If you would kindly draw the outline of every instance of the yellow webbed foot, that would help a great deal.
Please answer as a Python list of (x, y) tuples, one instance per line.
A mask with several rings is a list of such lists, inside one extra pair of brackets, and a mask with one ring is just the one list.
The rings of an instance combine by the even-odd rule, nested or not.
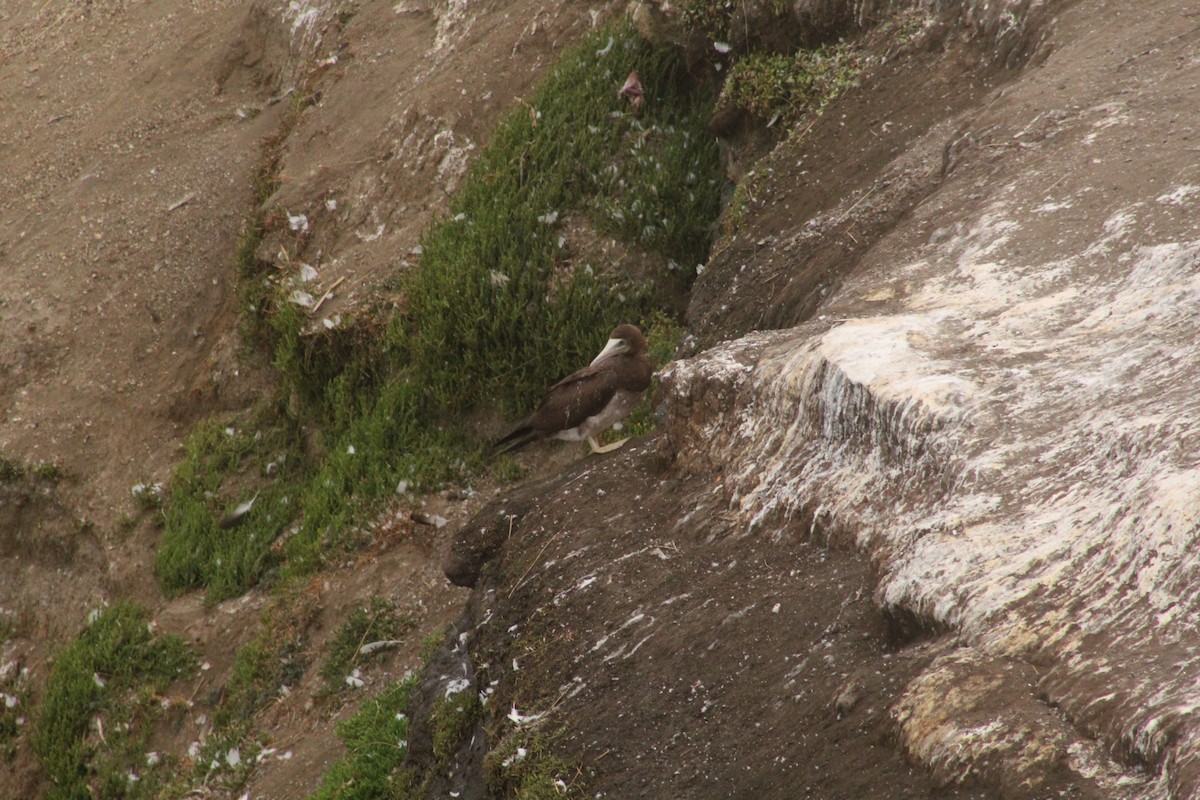
[(602, 446), (598, 443), (594, 437), (588, 437), (588, 442), (592, 453), (599, 454), (610, 452), (620, 448), (624, 443), (628, 441), (628, 437), (619, 440)]

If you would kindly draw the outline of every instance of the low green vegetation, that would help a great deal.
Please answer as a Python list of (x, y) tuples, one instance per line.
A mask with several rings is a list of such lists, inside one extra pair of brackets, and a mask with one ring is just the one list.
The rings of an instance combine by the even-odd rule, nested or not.
[[(415, 800), (429, 796), (436, 781), (460, 770), (467, 752), (468, 774), (484, 780), (485, 796), (499, 800), (533, 800), (588, 797), (589, 774), (581, 762), (563, 756), (559, 741), (565, 729), (553, 727), (553, 702), (545, 701), (541, 708), (518, 699), (523, 715), (507, 704), (510, 697), (527, 698), (539, 694), (534, 685), (524, 686), (525, 678), (537, 675), (536, 652), (546, 650), (543, 636), (528, 630), (515, 643), (496, 641), (473, 653), (477, 669), (473, 680), (452, 680), (447, 676), (431, 692), (422, 722), (423, 747), (414, 762), (406, 760), (407, 732), (369, 705), (359, 715), (360, 721), (368, 721), (375, 730), (361, 738), (381, 744), (370, 762), (348, 771), (359, 749), (346, 740), (351, 757), (328, 773), (321, 798), (387, 797), (396, 800)], [(404, 703), (386, 704), (407, 727), (407, 692), (431, 672), (427, 668), (389, 688), (380, 698), (404, 698)], [(423, 657), (427, 663), (436, 657), (438, 648), (456, 646), (457, 639), (452, 630), (425, 638)], [(522, 670), (505, 676), (516, 680), (513, 686), (494, 691), (502, 682), (489, 665), (496, 662), (506, 663), (515, 656), (521, 660)], [(358, 782), (378, 789), (383, 786), (386, 775), (389, 789), (372, 795), (353, 793)], [(488, 749), (481, 765), (473, 763), (481, 732)], [(389, 757), (385, 745), (397, 735), (405, 746)]]
[[(282, 561), (275, 542), (295, 516), (299, 474), (295, 435), (264, 411), (241, 423), (224, 424), (213, 418), (194, 428), (185, 445), (185, 456), (172, 477), (169, 497), (162, 510), (165, 530), (155, 556), (155, 573), (163, 589), (170, 594), (203, 587), (213, 602), (241, 593), (258, 582)], [(253, 505), (235, 524), (222, 527), (221, 522), (246, 503)]]
[(347, 688), (347, 678), (368, 661), (378, 650), (363, 653), (363, 646), (383, 642), (395, 641), (414, 627), (415, 623), (412, 618), (399, 612), (392, 601), (375, 595), (367, 608), (356, 608), (345, 620), (335, 635), (329, 647), (329, 653), (320, 670), (327, 694), (335, 694)]
[[(430, 783), (434, 775), (447, 775), (451, 771), (455, 755), (474, 733), (478, 724), (484, 718), (484, 706), (476, 692), (470, 687), (460, 691), (452, 691), (437, 699), (429, 714), (428, 722), (433, 754), (433, 763), (421, 773), (403, 762), (403, 752), (390, 764), (394, 771), (391, 777), (392, 792), (387, 796), (399, 800), (415, 800), (429, 796)], [(413, 677), (393, 686), (392, 691), (404, 691), (404, 687), (414, 686), (417, 678)], [(397, 713), (397, 720), (403, 719), (407, 726), (407, 719)], [(366, 796), (354, 794), (345, 797)]]
[(49, 800), (70, 800), (93, 797), (132, 798), (142, 797), (145, 776), (170, 772), (170, 760), (147, 756), (145, 743), (148, 722), (163, 705), (159, 694), (173, 681), (195, 669), (194, 657), (180, 636), (155, 634), (150, 628), (148, 613), (140, 607), (122, 602), (93, 613), (85, 629), (56, 657), (34, 718), (29, 743), (53, 784), (46, 796)]
[(433, 421), (423, 412), (420, 386), (412, 377), (400, 376), (374, 391), (349, 379), (336, 381), (329, 394), (336, 409), (324, 430), (329, 445), (300, 489), (298, 526), (283, 550), (288, 560), (287, 575), (302, 575), (330, 563), (368, 539), (358, 526), (365, 512), (380, 501), (408, 491), (425, 491), (465, 477), (484, 466), (481, 452), (468, 450), (464, 432)]
[(400, 767), (407, 753), (408, 721), (407, 713), (410, 694), (417, 680), (415, 675), (391, 685), (377, 696), (365, 701), (354, 715), (338, 725), (337, 732), (346, 748), (346, 756), (332, 765), (324, 775), (321, 788), (312, 796), (312, 800), (376, 800), (380, 798), (403, 798), (416, 797), (410, 773)]
[(488, 753), (484, 765), (489, 797), (517, 800), (552, 800), (556, 798), (581, 798), (587, 796), (580, 767), (554, 754), (546, 738), (536, 729), (523, 728), (513, 731)]
[(213, 718), (214, 730), (234, 743), (246, 731), (249, 720), (268, 703), (297, 684), (313, 659), (309, 649), (309, 628), (319, 612), (315, 601), (304, 595), (296, 594), (290, 597), (278, 597), (263, 614), (263, 631), (238, 650), (231, 676), (224, 687), (222, 701)]
[[(719, 59), (731, 65), (722, 89), (719, 105), (748, 112), (786, 135), (804, 114), (820, 112), (847, 89), (855, 84), (863, 67), (865, 55), (862, 45), (843, 40), (818, 47), (781, 52), (779, 37), (772, 34), (770, 20), (777, 20), (784, 27), (795, 25), (790, 4), (781, 0), (772, 0), (751, 10), (730, 0), (682, 0), (679, 9), (687, 33), (716, 46), (708, 52), (724, 54)], [(912, 38), (921, 27), (926, 18), (923, 12), (901, 11), (878, 23), (883, 34), (900, 45)]]
[(729, 21), (734, 4), (731, 0), (687, 0), (680, 5), (680, 11), (686, 29), (690, 32), (701, 34), (707, 41), (725, 41), (728, 35)]
[[(418, 677), (411, 674), (363, 703), (356, 713), (336, 728), (348, 754), (329, 768), (312, 800), (368, 800), (379, 798), (406, 800), (424, 797), (428, 776), (419, 776), (405, 765), (408, 743), (408, 703)], [(530, 800), (583, 796), (579, 779), (580, 770), (551, 753), (542, 735), (530, 729), (518, 729), (505, 739), (503, 747), (489, 754), (485, 768), (489, 797)], [(435, 764), (430, 773), (446, 772), (451, 760), (484, 717), (484, 707), (473, 690), (454, 692), (440, 699), (429, 715)]]
[(298, 684), (312, 661), (309, 630), (319, 610), (311, 596), (300, 591), (279, 592), (263, 614), (261, 632), (238, 649), (230, 676), (223, 687), (215, 687), (205, 702), (216, 707), (212, 717), (212, 725), (201, 743), (189, 752), (190, 768), (176, 769), (170, 776), (163, 776), (153, 795), (159, 799), (236, 793), (242, 788), (260, 759), (271, 753), (269, 735), (253, 735), (252, 722), (254, 715)]
[(135, 506), (139, 512), (151, 512), (161, 510), (163, 503), (163, 494), (164, 488), (162, 484), (158, 483), (139, 482), (132, 487), (131, 494)]
[(879, 25), (877, 30), (878, 36), (886, 40), (889, 46), (889, 53), (894, 53), (912, 44), (926, 27), (934, 25), (936, 21), (935, 17), (926, 10), (914, 8), (899, 11)]
[(243, 328), (248, 338), (266, 331), (274, 291), (264, 264), (258, 259), (257, 251), (263, 240), (267, 223), (264, 204), (279, 189), (281, 164), (285, 142), (299, 120), (304, 109), (311, 105), (311, 93), (305, 91), (295, 94), (276, 131), (263, 140), (251, 182), (252, 197), (248, 212), (243, 220), (235, 251), (234, 262), (243, 314)]
[[(734, 17), (736, 12), (745, 10), (743, 5), (731, 0), (682, 0), (680, 7), (685, 27), (689, 32), (703, 35), (708, 41), (719, 42), (730, 42), (746, 35), (745, 29), (738, 31), (734, 25)], [(773, 18), (782, 18), (790, 12), (790, 4), (785, 0), (770, 0), (767, 7)]]
[(817, 113), (855, 83), (862, 66), (862, 55), (852, 45), (836, 44), (813, 50), (800, 50), (790, 55), (763, 53), (753, 53), (741, 59), (732, 67), (722, 92), (721, 102), (745, 110), (766, 122), (783, 123), (781, 129), (787, 131), (804, 113)]
[(66, 477), (65, 472), (59, 464), (52, 462), (41, 462), (34, 464), (26, 464), (4, 457), (0, 455), (0, 485), (8, 483), (34, 483), (38, 482), (57, 483)]
[(447, 694), (436, 703), (430, 713), (429, 720), (431, 729), (434, 758), (439, 765), (448, 765), (463, 742), (468, 738), (483, 715), (483, 708), (478, 695), (472, 688)]

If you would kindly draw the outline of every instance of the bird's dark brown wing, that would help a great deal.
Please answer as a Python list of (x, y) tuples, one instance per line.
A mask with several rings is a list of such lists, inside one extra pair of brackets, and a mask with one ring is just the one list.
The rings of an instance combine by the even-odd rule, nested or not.
[(606, 361), (580, 370), (561, 380), (549, 389), (529, 419), (529, 424), (532, 429), (547, 435), (574, 428), (603, 410), (622, 385), (615, 364)]

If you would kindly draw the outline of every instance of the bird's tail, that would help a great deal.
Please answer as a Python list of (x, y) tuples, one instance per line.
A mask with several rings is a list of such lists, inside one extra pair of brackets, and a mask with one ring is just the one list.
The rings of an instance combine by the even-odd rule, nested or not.
[(525, 420), (503, 437), (492, 444), (492, 455), (497, 456), (517, 450), (536, 440), (539, 436), (530, 426), (528, 420)]

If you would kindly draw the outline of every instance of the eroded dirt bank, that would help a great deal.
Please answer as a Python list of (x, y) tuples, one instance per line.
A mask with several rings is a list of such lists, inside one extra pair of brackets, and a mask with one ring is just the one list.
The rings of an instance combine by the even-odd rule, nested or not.
[[(192, 425), (206, 417), (231, 418), (270, 397), (278, 380), (258, 342), (245, 340), (239, 322), (235, 250), (256, 203), (254, 182), (268, 141), (286, 132), (279, 192), (267, 203), (279, 226), (262, 255), (280, 271), (298, 269), (301, 254), (320, 274), (311, 287), (334, 319), (356, 302), (389, 302), (376, 284), (414, 251), (418, 234), (449, 197), (478, 144), (560, 50), (611, 11), (605, 3), (564, 8), (550, 3), (380, 3), (214, 0), (186, 3), (134, 2), (6, 4), (0, 13), (0, 460), (45, 471), (47, 479), (4, 486), (0, 496), (0, 603), (5, 625), (0, 660), (6, 680), (28, 668), (32, 709), (56, 651), (77, 634), (90, 612), (122, 598), (150, 606), (161, 629), (187, 637), (206, 669), (183, 693), (197, 702), (172, 720), (159, 746), (190, 765), (189, 746), (206, 738), (238, 648), (259, 633), (268, 599), (260, 590), (211, 608), (195, 593), (167, 602), (153, 577), (153, 561), (161, 530), (131, 494), (133, 486), (168, 482)], [(351, 611), (376, 595), (391, 598), (419, 623), (365, 685), (368, 693), (420, 663), (420, 639), (456, 615), (464, 594), (437, 575), (437, 534), (385, 519), (375, 547), (353, 563), (324, 575), (305, 590), (318, 614), (308, 619), (305, 683), (261, 718), (260, 729), (281, 745), (278, 762), (263, 760), (250, 791), (262, 796), (295, 797), (315, 790), (325, 767), (342, 752), (333, 730), (340, 715), (311, 706), (320, 688), (315, 659)], [(0, 797), (31, 797), (46, 789), (46, 775), (21, 738), (15, 759), (1, 765)], [(288, 215), (312, 218), (303, 232), (288, 226)], [(462, 503), (450, 501), (438, 510), (453, 519)]]

